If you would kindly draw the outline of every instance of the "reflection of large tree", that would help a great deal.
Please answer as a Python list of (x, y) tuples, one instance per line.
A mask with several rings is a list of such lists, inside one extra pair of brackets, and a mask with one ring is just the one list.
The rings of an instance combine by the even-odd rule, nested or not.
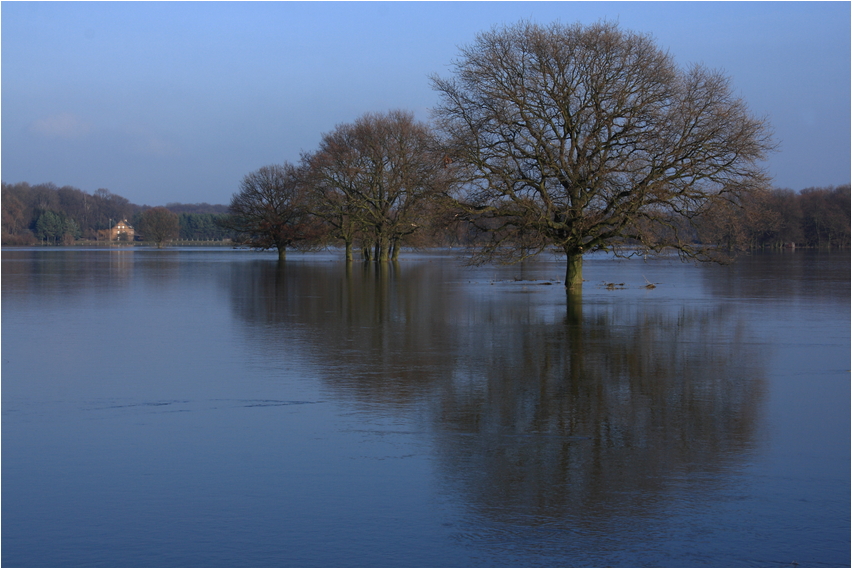
[(637, 308), (630, 310), (610, 306), (598, 308), (584, 318), (574, 311), (561, 322), (548, 323), (532, 314), (524, 321), (506, 318), (489, 332), (470, 334), (467, 349), (471, 356), (455, 372), (455, 381), (444, 383), (436, 429), (448, 476), (477, 507), (503, 521), (519, 523), (580, 514), (582, 521), (615, 513), (641, 515), (668, 485), (688, 483), (690, 474), (711, 472), (742, 456), (753, 443), (760, 392), (760, 365), (739, 340), (735, 315), (722, 311), (684, 310), (674, 313)]
[(541, 287), (530, 292), (466, 283), (447, 262), (413, 264), (390, 270), (312, 263), (287, 265), (284, 269), (263, 262), (233, 274), (231, 283), (235, 309), (271, 349), (286, 335), (300, 343), (321, 369), (328, 389), (387, 414), (423, 412), (432, 429), (447, 491), (457, 493), (472, 510), (495, 521), (529, 525), (581, 515), (583, 520), (605, 519), (616, 511), (640, 516), (654, 510), (669, 489), (704, 483), (701, 476), (737, 463), (754, 443), (763, 374), (760, 359), (741, 337), (743, 325), (735, 313), (718, 307), (676, 308), (619, 303), (573, 305), (560, 316), (551, 311), (565, 299)]

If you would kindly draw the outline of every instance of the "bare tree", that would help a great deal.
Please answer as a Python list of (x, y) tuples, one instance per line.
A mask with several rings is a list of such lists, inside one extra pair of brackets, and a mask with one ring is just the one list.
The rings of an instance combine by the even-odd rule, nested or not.
[(285, 260), (286, 248), (305, 243), (317, 236), (316, 225), (311, 222), (305, 207), (305, 188), (300, 182), (300, 174), (294, 165), (287, 163), (281, 165), (266, 166), (245, 176), (240, 185), (240, 191), (233, 195), (229, 208), (230, 215), (220, 224), (239, 233), (243, 242), (253, 247), (264, 249), (277, 248), (279, 260)]
[(352, 246), (356, 239), (360, 241), (363, 249), (377, 261), (386, 262), (398, 256), (402, 240), (422, 228), (430, 200), (447, 188), (448, 180), (436, 138), (427, 126), (415, 121), (411, 112), (392, 111), (385, 114), (367, 114), (350, 124), (339, 125), (335, 130), (323, 136), (319, 149), (315, 153), (303, 155), (303, 160), (315, 201), (312, 211), (333, 227), (335, 237), (345, 242), (347, 260), (352, 258)]
[(433, 77), (433, 85), (442, 98), (434, 116), (450, 140), (450, 157), (469, 170), (470, 191), (460, 204), (468, 219), (489, 233), (479, 252), (482, 259), (518, 260), (551, 248), (567, 255), (566, 289), (581, 287), (583, 253), (610, 249), (614, 244), (629, 242), (651, 252), (672, 246), (685, 256), (703, 259), (712, 257), (712, 249), (695, 244), (689, 221), (707, 210), (721, 196), (736, 196), (765, 186), (768, 180), (758, 164), (772, 147), (767, 122), (752, 117), (743, 101), (733, 95), (726, 76), (697, 65), (684, 70), (648, 36), (620, 30), (615, 24), (603, 22), (591, 26), (522, 23), (480, 34), (454, 63), (455, 78)]
[(179, 216), (164, 207), (155, 207), (141, 212), (139, 223), (137, 227), (143, 238), (148, 241), (152, 241), (156, 243), (157, 248), (162, 248), (165, 243), (177, 238), (179, 233)]

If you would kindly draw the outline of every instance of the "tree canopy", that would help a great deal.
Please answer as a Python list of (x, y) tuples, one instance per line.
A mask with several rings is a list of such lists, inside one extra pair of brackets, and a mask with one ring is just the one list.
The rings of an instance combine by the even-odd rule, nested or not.
[(478, 36), (472, 45), (462, 48), (451, 78), (432, 77), (441, 99), (434, 116), (448, 139), (448, 151), (459, 172), (469, 181), (469, 190), (459, 204), (468, 220), (489, 234), (480, 251), (482, 259), (521, 259), (553, 248), (567, 255), (566, 288), (578, 288), (582, 283), (582, 253), (611, 248), (616, 243), (631, 243), (650, 252), (672, 246), (687, 257), (713, 258), (713, 250), (695, 242), (691, 222), (718, 202), (765, 188), (769, 181), (759, 164), (773, 147), (767, 121), (752, 117), (745, 103), (733, 94), (727, 76), (696, 64), (684, 70), (648, 36), (621, 30), (615, 24), (603, 22), (587, 26), (555, 24), (544, 26), (528, 23), (496, 28)]
[(427, 221), (430, 204), (446, 187), (448, 182), (438, 141), (430, 127), (415, 120), (410, 112), (392, 111), (384, 114), (368, 113), (349, 124), (343, 124), (323, 136), (318, 150), (301, 158), (312, 198), (312, 212), (323, 219), (332, 229), (333, 236), (345, 242), (347, 260), (351, 258), (351, 245), (357, 237), (366, 254), (381, 262), (396, 258), (403, 239), (421, 229)]
[(279, 165), (265, 166), (245, 176), (240, 185), (240, 191), (233, 195), (229, 208), (230, 217), (220, 222), (226, 227), (238, 232), (243, 242), (252, 247), (267, 249), (276, 248), (281, 261), (285, 258), (287, 248), (307, 241), (316, 235), (315, 227), (308, 215), (306, 207), (304, 186), (299, 181), (300, 177), (297, 168), (290, 163)]
[(178, 237), (179, 235), (179, 218), (177, 214), (164, 207), (154, 207), (141, 213), (140, 221), (137, 228), (145, 240), (154, 242), (158, 248), (162, 248), (165, 243)]

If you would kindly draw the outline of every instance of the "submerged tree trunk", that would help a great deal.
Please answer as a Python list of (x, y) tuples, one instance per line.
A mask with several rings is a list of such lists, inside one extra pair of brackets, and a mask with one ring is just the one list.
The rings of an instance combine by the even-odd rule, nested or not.
[(350, 240), (346, 240), (348, 241), (345, 241), (345, 260), (348, 262), (353, 261), (352, 243)]
[(377, 239), (375, 247), (375, 261), (381, 263), (387, 263), (389, 260), (389, 244), (387, 239), (382, 236)]
[(578, 291), (582, 289), (583, 278), (582, 277), (582, 263), (583, 261), (581, 253), (570, 253), (566, 252), (567, 258), (567, 264), (565, 282), (565, 288), (572, 291)]
[(575, 288), (566, 288), (566, 316), (565, 323), (573, 327), (571, 329), (579, 329), (583, 322), (582, 291), (581, 287)]
[(286, 255), (286, 247), (284, 246), (279, 246), (277, 247), (278, 253), (278, 261), (281, 262), (285, 261)]

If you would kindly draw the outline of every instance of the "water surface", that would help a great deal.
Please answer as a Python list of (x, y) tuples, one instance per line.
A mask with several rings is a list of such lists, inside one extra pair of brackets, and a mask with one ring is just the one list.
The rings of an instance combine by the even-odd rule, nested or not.
[(385, 270), (343, 263), (333, 254), (292, 255), (282, 268), (273, 254), (225, 250), (6, 250), (2, 254), (2, 565), (7, 566), (785, 566), (848, 566), (850, 562), (850, 256), (804, 252), (747, 256), (732, 266), (693, 266), (666, 259), (646, 262), (589, 257), (583, 271), (587, 280), (581, 298), (568, 298), (561, 284), (562, 262), (550, 259), (513, 267), (465, 267), (450, 253), (412, 254)]

